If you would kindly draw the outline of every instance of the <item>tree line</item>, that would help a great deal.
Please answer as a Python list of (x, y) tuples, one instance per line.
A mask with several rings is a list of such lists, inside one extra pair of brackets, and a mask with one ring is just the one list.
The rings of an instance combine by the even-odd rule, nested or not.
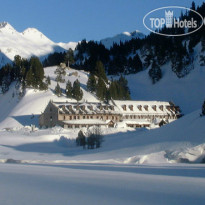
[[(70, 81), (68, 80), (66, 84), (66, 88), (64, 92), (65, 93), (67, 98), (72, 98), (78, 101), (80, 101), (83, 97), (83, 92), (81, 88), (80, 87), (80, 83), (78, 79), (74, 81), (73, 86), (72, 85)], [(55, 94), (59, 97), (61, 96), (63, 92), (61, 87), (60, 86), (58, 82), (57, 83), (57, 84), (54, 90)]]
[(34, 57), (34, 56), (29, 59), (25, 59), (18, 55), (17, 54), (14, 58), (13, 64), (7, 64), (3, 66), (0, 70), (0, 85), (3, 93), (7, 92), (9, 89), (10, 84), (14, 81), (15, 81), (21, 85), (23, 89), (27, 87), (41, 90), (45, 90), (48, 88), (48, 84), (44, 81), (44, 71), (43, 66), (38, 57)]
[(107, 103), (110, 99), (123, 100), (129, 100), (130, 98), (130, 92), (127, 84), (128, 84), (127, 80), (121, 75), (122, 76), (118, 79), (120, 80), (113, 80), (112, 78), (111, 82), (109, 81), (106, 75), (104, 66), (102, 62), (97, 60), (94, 70), (91, 71), (87, 82), (87, 89), (92, 93), (96, 94), (96, 96), (102, 101), (106, 101)]

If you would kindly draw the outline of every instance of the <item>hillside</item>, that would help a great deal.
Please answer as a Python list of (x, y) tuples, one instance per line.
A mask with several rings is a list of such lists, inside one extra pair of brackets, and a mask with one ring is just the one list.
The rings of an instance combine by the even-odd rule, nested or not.
[[(31, 89), (27, 89), (24, 97), (19, 101), (18, 96), (18, 92), (15, 88), (15, 81), (9, 90), (5, 95), (1, 96), (0, 106), (7, 105), (6, 109), (1, 110), (1, 121), (3, 121), (0, 126), (2, 128), (8, 125), (11, 127), (22, 126), (22, 124), (15, 120), (15, 117), (18, 118), (18, 116), (25, 116), (23, 125), (30, 125), (32, 123), (38, 125), (37, 121), (32, 122), (29, 118), (33, 115), (38, 115), (43, 112), (46, 106), (50, 100), (62, 101), (69, 100), (63, 96), (59, 98), (53, 93), (54, 89), (56, 85), (56, 80), (55, 82), (56, 75), (54, 72), (58, 66), (53, 67), (49, 67), (45, 68), (45, 76), (50, 76), (51, 84), (48, 91), (39, 91)], [(68, 76), (77, 70), (72, 70), (67, 71), (67, 75), (65, 77), (66, 83), (68, 79), (73, 83), (77, 79), (79, 79), (84, 95), (84, 100), (96, 101), (96, 98), (91, 94), (85, 90), (87, 79), (88, 78), (86, 73), (82, 71), (78, 71), (78, 76)], [(65, 89), (66, 84), (64, 83), (60, 83), (61, 89)], [(16, 93), (17, 93), (13, 99), (12, 93)], [(7, 119), (4, 121), (5, 117)]]

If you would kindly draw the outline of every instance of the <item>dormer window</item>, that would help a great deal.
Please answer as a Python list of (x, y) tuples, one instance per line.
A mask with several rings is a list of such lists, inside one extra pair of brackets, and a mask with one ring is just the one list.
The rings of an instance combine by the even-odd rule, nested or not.
[(148, 105), (144, 105), (144, 108), (147, 112), (148, 110)]
[(110, 109), (113, 110), (114, 110), (114, 106), (110, 106)]
[(132, 112), (133, 110), (133, 105), (129, 105), (129, 108)]
[(170, 110), (170, 106), (166, 106), (166, 108), (169, 112)]
[(122, 108), (125, 112), (126, 110), (126, 105), (122, 105)]
[(89, 106), (87, 107), (91, 110), (93, 110), (93, 106)]
[(160, 105), (159, 108), (162, 112), (163, 110), (163, 105)]
[(156, 105), (153, 105), (152, 108), (155, 112), (156, 110)]
[(139, 105), (136, 107), (141, 111), (142, 111), (142, 107), (143, 106)]

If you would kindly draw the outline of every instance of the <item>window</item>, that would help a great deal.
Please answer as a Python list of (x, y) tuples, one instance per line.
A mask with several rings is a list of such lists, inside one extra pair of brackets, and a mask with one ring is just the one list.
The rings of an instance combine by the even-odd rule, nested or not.
[(50, 121), (52, 121), (52, 116), (50, 116)]
[(66, 120), (66, 116), (64, 116), (64, 120)]
[(93, 116), (90, 116), (91, 119), (93, 119)]
[(74, 116), (75, 121), (76, 120), (76, 116)]
[(72, 116), (70, 116), (70, 120), (72, 120)]
[(83, 116), (83, 119), (85, 119), (85, 116)]

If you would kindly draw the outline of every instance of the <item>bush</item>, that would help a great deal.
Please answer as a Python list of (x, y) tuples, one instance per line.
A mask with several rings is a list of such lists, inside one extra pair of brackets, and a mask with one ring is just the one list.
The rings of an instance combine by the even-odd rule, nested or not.
[(103, 137), (101, 132), (100, 127), (93, 127), (93, 129), (92, 130), (88, 130), (87, 134), (87, 138), (81, 129), (78, 133), (78, 137), (76, 139), (76, 145), (79, 146), (83, 146), (84, 150), (86, 146), (86, 144), (88, 149), (100, 148), (103, 141)]
[(103, 141), (103, 137), (100, 127), (97, 127), (97, 126), (93, 128), (93, 130), (88, 132), (87, 143), (88, 149), (94, 149), (96, 146), (96, 148), (100, 148)]
[(82, 131), (81, 129), (78, 134), (78, 138), (77, 136), (76, 141), (77, 146), (83, 146), (84, 149), (86, 145), (86, 138), (83, 132)]

